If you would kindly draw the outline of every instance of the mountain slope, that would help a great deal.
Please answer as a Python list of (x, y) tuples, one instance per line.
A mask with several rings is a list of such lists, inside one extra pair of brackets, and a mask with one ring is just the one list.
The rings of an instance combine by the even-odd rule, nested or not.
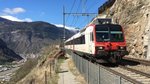
[[(54, 25), (44, 22), (39, 21), (35, 22), (15, 22), (7, 20), (8, 21), (1, 21), (0, 24), (0, 38), (4, 40), (8, 46), (10, 48), (15, 51), (15, 52), (19, 54), (34, 53), (38, 53), (42, 47), (47, 46), (47, 45), (55, 43), (55, 44), (61, 42), (59, 39), (62, 39), (63, 35), (63, 28), (59, 28)], [(66, 38), (68, 38), (74, 34), (75, 33), (66, 29)], [(2, 19), (1, 17), (0, 19)]]
[(13, 51), (14, 50), (9, 49), (4, 41), (0, 39), (0, 65), (2, 63), (16, 61), (23, 59)]

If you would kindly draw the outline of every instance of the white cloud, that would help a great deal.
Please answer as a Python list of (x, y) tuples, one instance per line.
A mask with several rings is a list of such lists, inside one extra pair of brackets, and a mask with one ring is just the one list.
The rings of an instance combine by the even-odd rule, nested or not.
[(22, 19), (20, 19), (16, 17), (8, 15), (4, 15), (6, 16), (0, 16), (1, 17), (12, 21), (23, 22), (32, 22), (32, 19), (28, 18)]
[(20, 19), (14, 16), (12, 16), (10, 15), (22, 13), (26, 12), (26, 10), (20, 7), (15, 7), (17, 8), (5, 8), (1, 14), (0, 13), (0, 17), (13, 21), (24, 22), (32, 22), (32, 19), (28, 18)]
[(26, 10), (20, 7), (16, 7), (18, 8), (11, 8), (13, 9), (9, 8), (5, 8), (3, 11), (4, 13), (9, 14), (16, 14), (25, 12)]
[[(80, 29), (74, 28), (76, 27), (65, 26), (66, 29), (76, 31)], [(61, 24), (53, 24), (58, 27), (62, 27), (63, 29), (63, 25)]]
[[(63, 25), (61, 24), (55, 24), (55, 26), (59, 27), (63, 27)], [(74, 27), (65, 26), (66, 29), (74, 29)]]

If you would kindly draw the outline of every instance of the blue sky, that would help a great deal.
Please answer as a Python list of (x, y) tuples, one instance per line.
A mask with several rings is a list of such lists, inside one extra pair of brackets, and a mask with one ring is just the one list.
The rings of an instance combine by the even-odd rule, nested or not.
[[(103, 3), (107, 1), (108, 0), (0, 0), (0, 16), (2, 17), (11, 19), (19, 21), (30, 21), (28, 22), (35, 21), (43, 21), (54, 24), (63, 24), (63, 17), (62, 15), (63, 11), (63, 6), (65, 7), (65, 11), (69, 13), (69, 12), (76, 13), (80, 13), (84, 12), (89, 13), (97, 13), (98, 9), (99, 6), (103, 4)], [(68, 26), (77, 27), (81, 28), (85, 26), (94, 16), (88, 16), (90, 17), (84, 16), (80, 16), (66, 15), (66, 25)], [(71, 8), (73, 9), (71, 12)], [(74, 2), (74, 7), (73, 5)], [(84, 5), (82, 4), (85, 3)], [(81, 9), (84, 8), (86, 9)], [(82, 2), (83, 1), (85, 2)]]

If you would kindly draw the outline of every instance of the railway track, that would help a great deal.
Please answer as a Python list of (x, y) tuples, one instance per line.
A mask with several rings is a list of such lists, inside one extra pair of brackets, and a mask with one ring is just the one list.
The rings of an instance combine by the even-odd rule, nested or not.
[(144, 65), (149, 66), (150, 66), (150, 61), (138, 59), (126, 57), (124, 57), (123, 60), (125, 60), (137, 62)]
[[(131, 84), (146, 84), (150, 84), (150, 64), (149, 66), (150, 62), (149, 61), (141, 60), (136, 59), (136, 60), (128, 58), (124, 59), (126, 61), (122, 61), (122, 63), (118, 64), (110, 64), (112, 63), (106, 64), (108, 63), (103, 64), (99, 62), (99, 60), (84, 58), (85, 59), (91, 62), (92, 63), (93, 63), (100, 66), (101, 67), (102, 67), (108, 71), (112, 72), (114, 74), (131, 82)], [(130, 84), (128, 81), (127, 83), (124, 84)], [(96, 62), (93, 62), (94, 61)]]
[(129, 58), (125, 58), (124, 60), (126, 60), (124, 64), (122, 61), (122, 63), (114, 65), (108, 65), (110, 66), (101, 65), (107, 68), (110, 68), (107, 70), (109, 70), (114, 73), (127, 79), (130, 81), (131, 81), (135, 84), (150, 84), (150, 62), (148, 61), (135, 59), (131, 58), (133, 59)]
[(126, 76), (128, 80), (128, 78), (129, 78), (140, 83), (141, 84), (150, 84), (150, 75), (137, 70), (123, 66), (119, 65), (118, 67), (109, 68), (121, 74)]
[[(143, 60), (132, 58), (127, 58), (126, 56), (125, 60), (127, 60), (131, 62), (137, 62), (136, 63), (136, 65), (130, 65), (130, 63), (129, 62), (124, 65), (125, 64), (122, 64), (128, 68), (135, 69), (136, 70), (150, 75), (150, 61)], [(137, 63), (138, 63), (138, 64), (137, 65)], [(128, 65), (127, 66), (127, 64), (128, 64)], [(135, 64), (135, 63), (134, 63), (134, 64)]]

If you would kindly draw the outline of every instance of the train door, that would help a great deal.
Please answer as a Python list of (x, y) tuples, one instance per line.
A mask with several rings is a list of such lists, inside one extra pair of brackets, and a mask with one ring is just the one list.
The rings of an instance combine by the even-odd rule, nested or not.
[(89, 53), (92, 54), (92, 44), (91, 37), (91, 33), (88, 33), (88, 39), (89, 37), (88, 42)]
[(87, 53), (92, 54), (92, 49), (93, 43), (92, 38), (93, 26), (90, 26), (86, 28), (85, 32), (85, 36), (86, 40), (85, 38), (86, 42), (86, 44), (87, 50), (86, 48), (87, 52)]
[(85, 45), (86, 49), (86, 53), (90, 53), (91, 49), (90, 48), (91, 44), (90, 43), (90, 34), (88, 30), (87, 31), (88, 27), (85, 32), (85, 39), (86, 47)]
[(94, 54), (95, 50), (94, 39), (93, 32), (91, 32), (90, 35), (90, 53), (93, 54)]
[(88, 34), (88, 45), (89, 53), (92, 54), (92, 43), (91, 38), (92, 40), (91, 36), (91, 32), (89, 33)]
[(88, 51), (91, 55), (93, 52), (93, 45), (94, 47), (93, 40), (93, 34), (91, 29), (89, 33), (88, 31)]

